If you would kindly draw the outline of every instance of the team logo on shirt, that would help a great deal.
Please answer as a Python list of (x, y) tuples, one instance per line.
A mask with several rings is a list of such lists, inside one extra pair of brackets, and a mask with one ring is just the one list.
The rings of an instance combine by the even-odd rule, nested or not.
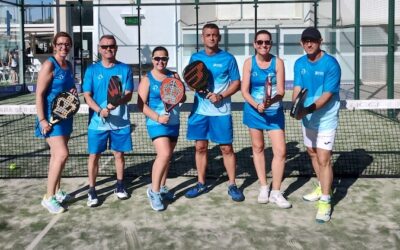
[(307, 72), (305, 68), (301, 69), (301, 73), (300, 71), (301, 75), (305, 75)]
[(153, 91), (158, 91), (159, 89), (158, 85), (153, 85), (152, 88)]
[(222, 68), (224, 66), (222, 64), (214, 63), (213, 66), (214, 67), (218, 68)]
[(97, 78), (99, 80), (103, 79), (104, 78), (102, 74), (99, 74)]
[(252, 72), (252, 76), (255, 77), (257, 77), (258, 76), (257, 72)]
[(55, 79), (59, 80), (63, 80), (65, 78), (64, 74), (57, 74), (59, 75), (55, 75), (54, 78)]

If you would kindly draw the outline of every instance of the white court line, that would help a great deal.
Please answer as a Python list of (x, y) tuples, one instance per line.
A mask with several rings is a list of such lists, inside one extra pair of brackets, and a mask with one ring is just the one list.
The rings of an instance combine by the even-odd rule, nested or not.
[(38, 244), (41, 240), (54, 225), (61, 217), (61, 214), (57, 214), (59, 215), (54, 216), (50, 222), (47, 225), (26, 248), (26, 250), (33, 250)]

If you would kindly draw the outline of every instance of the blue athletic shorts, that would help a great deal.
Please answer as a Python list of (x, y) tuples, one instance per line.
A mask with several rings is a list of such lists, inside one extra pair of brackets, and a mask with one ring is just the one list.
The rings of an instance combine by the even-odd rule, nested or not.
[(132, 145), (131, 130), (129, 126), (125, 128), (116, 130), (88, 130), (88, 150), (89, 154), (98, 154), (104, 152), (108, 148), (114, 151), (119, 152), (127, 152), (132, 150)]
[(268, 130), (285, 130), (285, 120), (284, 113), (282, 108), (276, 109), (267, 109), (264, 113), (260, 113), (248, 103), (245, 103), (243, 110), (243, 122), (247, 127), (255, 129)]
[(215, 143), (222, 144), (232, 144), (233, 140), (233, 132), (232, 117), (231, 115), (219, 116), (208, 116), (192, 113), (189, 117), (188, 121), (187, 138), (189, 140), (209, 140)]
[(180, 125), (179, 124), (175, 125), (170, 125), (156, 124), (158, 125), (153, 125), (147, 126), (147, 130), (150, 138), (153, 139), (164, 136), (167, 137), (178, 137), (179, 135), (179, 129)]

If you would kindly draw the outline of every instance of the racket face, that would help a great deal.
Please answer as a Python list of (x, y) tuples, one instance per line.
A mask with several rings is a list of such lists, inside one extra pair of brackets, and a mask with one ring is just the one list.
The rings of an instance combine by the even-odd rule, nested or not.
[(122, 84), (120, 78), (117, 76), (112, 76), (109, 81), (107, 93), (107, 103), (110, 103), (115, 106), (118, 106), (119, 101), (122, 97)]
[(205, 91), (207, 90), (207, 86), (209, 75), (208, 70), (205, 64), (201, 61), (195, 61), (186, 66), (183, 72), (183, 76), (184, 80), (189, 87), (193, 90), (197, 91), (201, 90)]
[(163, 102), (165, 106), (166, 111), (168, 112), (170, 111), (178, 104), (183, 100), (185, 92), (185, 88), (183, 83), (179, 79), (171, 77), (168, 77), (163, 80), (161, 84), (160, 91), (160, 95)]
[(304, 88), (304, 89), (301, 90), (296, 98), (294, 103), (292, 107), (290, 112), (290, 116), (295, 118), (300, 112), (304, 107), (304, 102), (306, 98), (307, 92), (308, 90)]
[(64, 120), (69, 118), (76, 114), (79, 109), (80, 105), (80, 103), (79, 98), (75, 95), (69, 92), (62, 92), (56, 96), (52, 103), (52, 115), (50, 123), (54, 124), (60, 121), (60, 120)]

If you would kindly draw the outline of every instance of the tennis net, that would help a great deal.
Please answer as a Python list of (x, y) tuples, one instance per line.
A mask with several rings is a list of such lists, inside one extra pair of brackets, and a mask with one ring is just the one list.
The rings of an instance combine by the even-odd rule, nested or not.
[[(400, 100), (350, 100), (341, 102), (340, 123), (337, 133), (333, 153), (334, 174), (345, 176), (400, 176), (400, 125), (399, 121)], [(37, 177), (46, 177), (50, 155), (49, 149), (45, 141), (34, 137), (35, 121), (36, 110), (34, 105), (0, 105), (0, 178)], [(152, 165), (156, 155), (152, 143), (147, 134), (144, 115), (138, 112), (136, 105), (130, 105), (134, 150), (126, 154), (126, 164), (125, 173), (129, 176), (145, 175), (150, 174)], [(285, 171), (285, 176), (312, 176), (313, 172), (310, 161), (303, 144), (300, 122), (289, 117), (290, 102), (285, 102), (286, 134), (287, 156)], [(81, 109), (74, 119), (74, 130), (69, 143), (70, 156), (63, 172), (63, 176), (87, 176), (87, 139), (88, 109), (87, 105), (81, 105)], [(242, 113), (243, 103), (232, 103), (234, 129), (234, 147), (237, 159), (237, 173), (239, 177), (256, 177), (252, 156), (251, 141), (247, 127), (242, 122)], [(171, 162), (170, 175), (196, 175), (194, 142), (186, 140), (187, 119), (191, 109), (191, 104), (182, 105), (180, 136)], [(218, 145), (210, 143), (208, 154), (208, 177), (218, 177), (225, 174), (221, 153)], [(115, 171), (112, 151), (106, 151), (101, 157), (99, 175), (106, 176), (114, 175)], [(271, 175), (271, 166), (272, 150), (270, 141), (265, 134), (265, 151), (268, 175)]]

